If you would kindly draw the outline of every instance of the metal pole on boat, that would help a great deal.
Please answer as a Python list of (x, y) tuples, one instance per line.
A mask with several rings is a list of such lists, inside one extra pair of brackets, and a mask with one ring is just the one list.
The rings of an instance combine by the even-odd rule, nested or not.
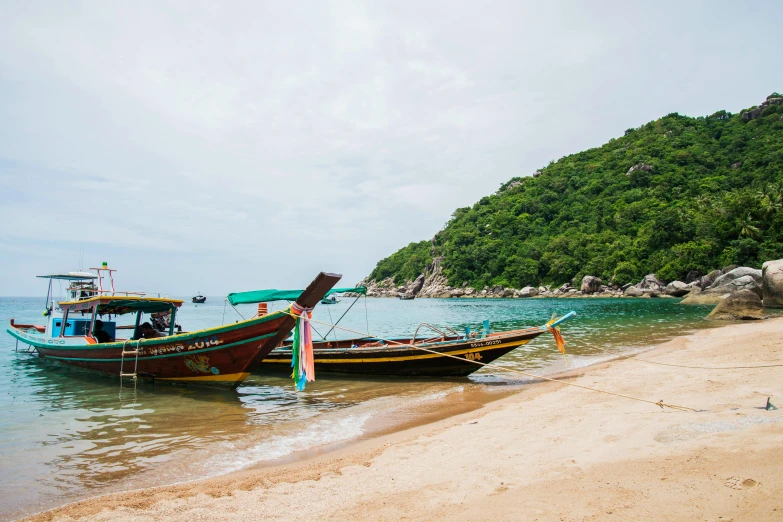
[(176, 307), (172, 305), (170, 315), (169, 336), (172, 336), (174, 332), (175, 327), (176, 311)]
[(64, 311), (62, 320), (61, 324), (61, 328), (58, 337), (64, 337), (64, 333), (67, 325), (67, 321), (69, 314), (70, 308), (66, 307)]
[(138, 311), (136, 317), (136, 318), (133, 337), (134, 339), (138, 339), (139, 337), (139, 327), (141, 319), (142, 313), (141, 311)]

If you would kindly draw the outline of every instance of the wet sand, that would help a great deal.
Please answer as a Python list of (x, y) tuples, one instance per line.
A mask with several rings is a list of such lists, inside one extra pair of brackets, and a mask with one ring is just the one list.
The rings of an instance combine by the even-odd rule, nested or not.
[[(256, 520), (260, 519), (419, 520), (445, 519), (454, 520), (783, 520), (783, 410), (765, 411), (767, 396), (783, 408), (783, 317), (756, 323), (736, 324), (677, 338), (639, 355), (586, 368), (565, 376), (567, 382), (691, 408), (687, 411), (660, 408), (655, 405), (557, 383), (535, 383), (517, 393), (463, 413), (399, 431), (381, 430), (380, 435), (329, 451), (311, 452), (275, 466), (256, 467), (208, 480), (99, 497), (37, 515), (30, 520)], [(772, 365), (763, 369), (737, 367)]]

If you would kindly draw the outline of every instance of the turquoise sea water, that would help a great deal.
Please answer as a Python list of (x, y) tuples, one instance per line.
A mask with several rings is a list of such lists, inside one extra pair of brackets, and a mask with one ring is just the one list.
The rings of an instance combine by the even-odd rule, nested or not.
[[(426, 402), (451, 400), (472, 389), (505, 389), (524, 386), (524, 380), (502, 368), (553, 371), (563, 369), (565, 364), (550, 335), (544, 335), (467, 378), (441, 380), (425, 379), (370, 379), (321, 376), (303, 392), (296, 393), (290, 379), (253, 375), (234, 392), (160, 385), (119, 386), (119, 378), (87, 374), (38, 360), (35, 356), (15, 351), (15, 340), (4, 331), (10, 318), (42, 324), (43, 298), (0, 298), (0, 367), (3, 371), (0, 387), (0, 519), (10, 519), (97, 494), (126, 489), (183, 481), (233, 470), (300, 451), (361, 436), (370, 421), (393, 410), (406, 411)], [(493, 332), (546, 323), (552, 314), (576, 310), (577, 317), (563, 325), (570, 368), (637, 350), (685, 332), (708, 326), (704, 318), (710, 307), (682, 306), (674, 299), (536, 299), (522, 300), (360, 299), (340, 324), (348, 328), (387, 337), (411, 335), (420, 322), (481, 330), (481, 321), (489, 318)], [(209, 298), (205, 305), (184, 304), (177, 320), (186, 331), (239, 320), (240, 316), (220, 298)], [(314, 319), (333, 323), (354, 300), (345, 298), (338, 305), (316, 307)], [(237, 309), (245, 318), (253, 315), (255, 308), (249, 305)], [(348, 338), (355, 335), (338, 330), (337, 335)]]

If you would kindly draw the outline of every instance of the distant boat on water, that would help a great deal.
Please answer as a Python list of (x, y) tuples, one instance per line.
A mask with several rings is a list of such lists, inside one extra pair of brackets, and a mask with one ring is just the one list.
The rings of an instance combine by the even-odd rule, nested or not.
[(207, 297), (202, 295), (201, 296), (200, 291), (197, 296), (192, 297), (192, 303), (195, 303), (200, 304), (205, 302), (207, 298), (205, 298)]
[(320, 304), (329, 305), (334, 304), (338, 304), (336, 303), (340, 302), (336, 297), (332, 296), (324, 298), (320, 302)]
[(412, 294), (401, 294), (397, 297), (401, 300), (411, 300), (415, 299), (415, 296)]

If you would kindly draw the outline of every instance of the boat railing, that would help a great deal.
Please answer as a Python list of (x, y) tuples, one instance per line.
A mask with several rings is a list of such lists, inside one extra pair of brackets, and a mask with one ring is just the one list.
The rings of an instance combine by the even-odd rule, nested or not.
[[(441, 335), (426, 339), (419, 342), (430, 342), (441, 337), (445, 338), (451, 335), (459, 336), (460, 334), (456, 332), (456, 331), (449, 327), (444, 327), (441, 329), (432, 325), (428, 323), (420, 323), (416, 329), (410, 344), (416, 344), (416, 339), (420, 329), (423, 327), (433, 331)], [(445, 330), (451, 333), (444, 332), (444, 330)]]

